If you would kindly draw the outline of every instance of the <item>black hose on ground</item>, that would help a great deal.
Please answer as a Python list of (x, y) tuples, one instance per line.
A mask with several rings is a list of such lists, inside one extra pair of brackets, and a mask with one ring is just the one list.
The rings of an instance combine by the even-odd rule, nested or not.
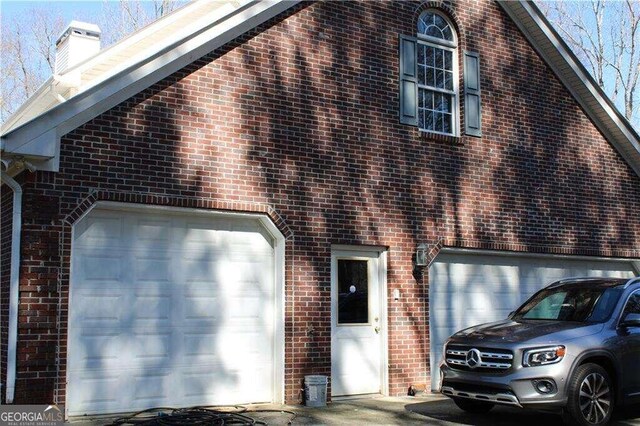
[(238, 406), (230, 407), (233, 411), (226, 409), (217, 408), (195, 407), (179, 409), (163, 407), (153, 408), (141, 411), (125, 417), (119, 418), (106, 426), (196, 426), (202, 425), (213, 426), (234, 425), (245, 426), (262, 425), (267, 426), (266, 422), (254, 419), (247, 414), (251, 413), (270, 412), (290, 414), (293, 417), (287, 422), (290, 426), (296, 416), (295, 412), (283, 410), (258, 409), (249, 411), (246, 407)]

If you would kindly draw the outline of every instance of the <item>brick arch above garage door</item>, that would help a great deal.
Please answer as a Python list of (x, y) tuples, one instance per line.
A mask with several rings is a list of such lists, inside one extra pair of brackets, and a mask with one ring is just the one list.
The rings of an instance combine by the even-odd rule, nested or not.
[(189, 209), (146, 208), (120, 204), (100, 204), (74, 224), (73, 231), (68, 333), (67, 404), (69, 415), (108, 413), (137, 410), (157, 406), (183, 406), (282, 401), (283, 379), (283, 237), (265, 216), (237, 213), (215, 213)]
[(441, 359), (443, 344), (450, 335), (464, 328), (479, 324), (503, 319), (536, 291), (556, 280), (569, 277), (584, 276), (628, 277), (640, 275), (640, 260), (593, 258), (574, 256), (556, 256), (494, 251), (456, 250), (442, 249), (429, 268), (429, 306), (431, 383), (432, 389), (437, 390), (439, 375), (438, 365)]
[(198, 197), (187, 197), (156, 193), (145, 193), (103, 190), (92, 190), (85, 196), (77, 200), (72, 210), (66, 213), (62, 223), (72, 225), (93, 208), (96, 203), (121, 203), (141, 205), (149, 207), (169, 207), (214, 210), (224, 212), (262, 213), (268, 216), (281, 234), (287, 239), (293, 237), (293, 233), (279, 212), (271, 205), (263, 203), (235, 201), (231, 200), (209, 199)]

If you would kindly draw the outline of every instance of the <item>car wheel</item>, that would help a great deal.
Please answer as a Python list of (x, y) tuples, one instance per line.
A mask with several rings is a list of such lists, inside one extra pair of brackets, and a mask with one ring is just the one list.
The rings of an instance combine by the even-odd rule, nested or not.
[(571, 423), (583, 426), (604, 425), (608, 423), (612, 416), (614, 405), (614, 391), (610, 377), (606, 370), (597, 364), (590, 363), (579, 366), (572, 377), (569, 383), (567, 409)]
[(462, 398), (454, 398), (453, 400), (456, 405), (461, 409), (466, 412), (477, 414), (483, 414), (488, 412), (494, 407), (493, 403)]

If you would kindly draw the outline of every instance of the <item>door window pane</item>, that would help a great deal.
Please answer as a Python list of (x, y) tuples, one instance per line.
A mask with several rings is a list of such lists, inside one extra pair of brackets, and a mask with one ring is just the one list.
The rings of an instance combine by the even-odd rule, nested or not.
[(368, 313), (369, 309), (368, 304), (368, 261), (364, 260), (358, 260), (338, 259), (338, 324), (349, 324), (368, 323)]

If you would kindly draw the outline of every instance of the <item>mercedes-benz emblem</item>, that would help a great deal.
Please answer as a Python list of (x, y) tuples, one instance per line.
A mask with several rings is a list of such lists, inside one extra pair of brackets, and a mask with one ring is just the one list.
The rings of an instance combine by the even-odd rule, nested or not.
[(480, 365), (482, 361), (480, 351), (477, 349), (473, 348), (467, 352), (465, 361), (467, 365), (470, 369), (474, 369)]

